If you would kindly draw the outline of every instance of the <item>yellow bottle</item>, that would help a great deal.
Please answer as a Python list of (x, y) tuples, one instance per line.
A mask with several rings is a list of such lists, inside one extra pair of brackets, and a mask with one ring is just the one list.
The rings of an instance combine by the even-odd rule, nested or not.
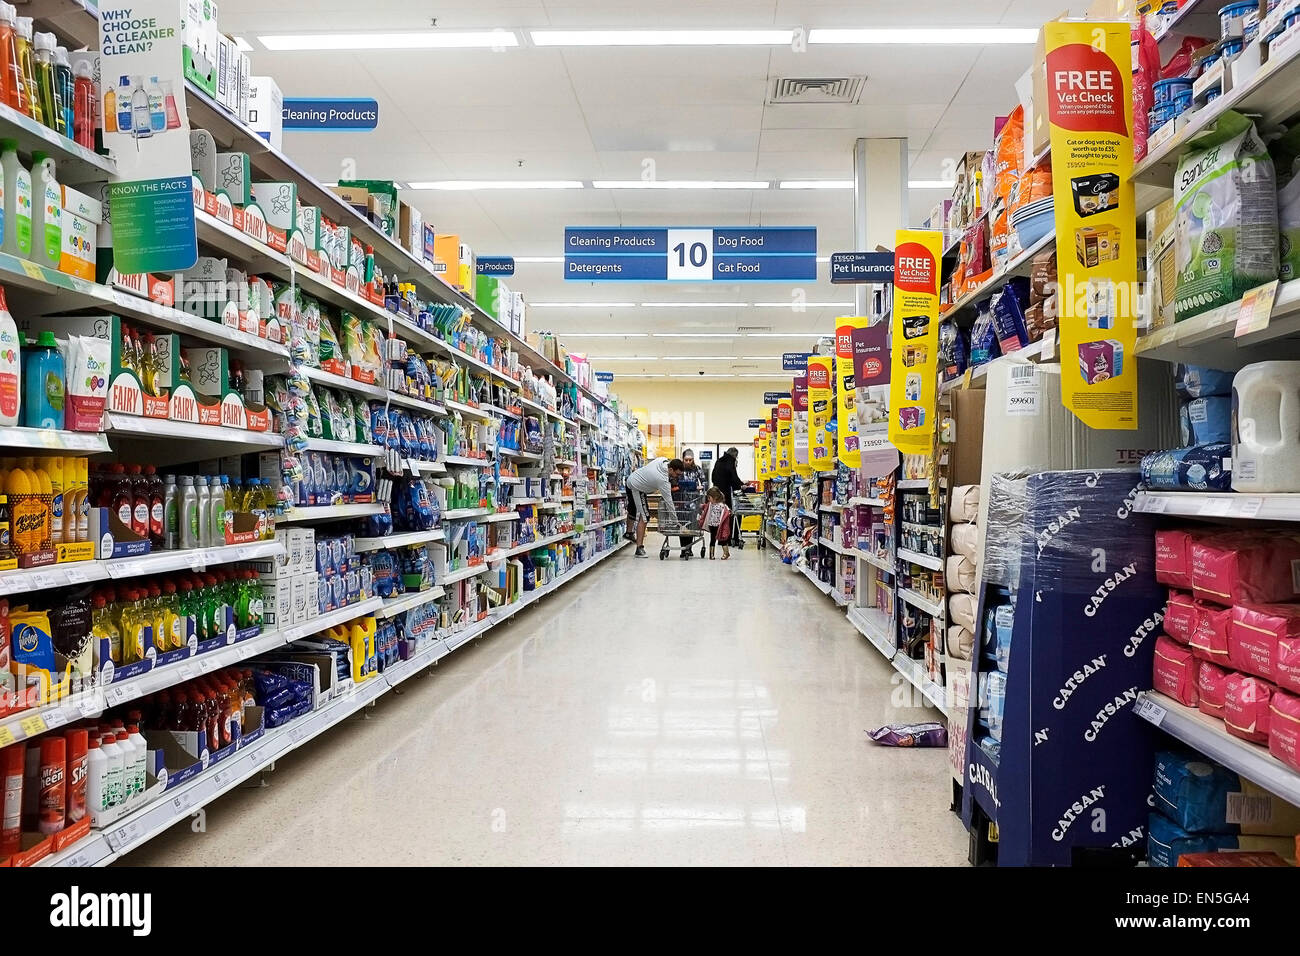
[(107, 640), (110, 650), (110, 658), (116, 666), (122, 664), (122, 635), (112, 618), (110, 609), (102, 596), (97, 596), (92, 614), (92, 635), (97, 649), (103, 640)]
[(77, 458), (77, 500), (76, 505), (77, 539), (80, 543), (90, 541), (89, 526), (88, 464), (88, 458)]
[(127, 592), (122, 602), (120, 623), (123, 641), (123, 663), (129, 664), (145, 659), (145, 631), (149, 623), (140, 604), (138, 592), (132, 590)]
[(51, 515), (50, 536), (52, 546), (57, 546), (67, 540), (64, 535), (65, 525), (65, 513), (64, 459), (58, 455), (39, 459), (38, 463), (42, 471), (47, 475), (51, 485)]
[(360, 682), (375, 676), (379, 673), (371, 668), (376, 654), (374, 646), (377, 627), (375, 617), (365, 617), (352, 622), (351, 627), (350, 643), (352, 651), (353, 680)]

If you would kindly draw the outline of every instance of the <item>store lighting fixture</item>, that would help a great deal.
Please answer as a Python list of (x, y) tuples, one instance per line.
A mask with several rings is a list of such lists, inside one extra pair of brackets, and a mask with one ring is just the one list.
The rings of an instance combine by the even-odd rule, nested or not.
[(641, 307), (658, 308), (732, 308), (747, 307), (749, 303), (741, 302), (642, 302)]
[(756, 332), (746, 333), (747, 337), (772, 338), (816, 338), (819, 333), (811, 331), (805, 331), (797, 332)]
[(918, 180), (916, 181), (909, 181), (908, 185), (910, 189), (947, 189), (951, 190), (955, 185), (955, 181), (945, 180)]
[(239, 50), (243, 52), (252, 52), (254, 49), (250, 43), (246, 39), (241, 36), (235, 36), (233, 38)]
[(1031, 44), (1037, 41), (1038, 30), (1033, 28), (975, 27), (956, 28), (826, 28), (809, 30), (808, 42), (812, 44), (901, 45), (977, 45)]
[(446, 180), (442, 181), (412, 182), (408, 184), (410, 189), (417, 190), (467, 191), (484, 190), (544, 190), (581, 189), (585, 187), (581, 181), (561, 180)]
[(535, 46), (703, 46), (752, 45), (784, 46), (792, 44), (793, 30), (768, 29), (763, 30), (530, 30), (530, 38)]
[(666, 356), (658, 360), (663, 361), (740, 361), (739, 357), (735, 356)]
[(735, 373), (707, 373), (703, 374), (693, 373), (669, 373), (667, 377), (679, 378), (704, 379), (726, 378), (737, 377)]
[(796, 302), (792, 300), (784, 302), (764, 302), (754, 303), (755, 307), (764, 308), (785, 308), (793, 310), (800, 308), (854, 308), (854, 302)]
[(718, 338), (734, 338), (742, 334), (735, 332), (712, 332), (708, 333), (652, 333), (654, 337), (695, 339)]
[(398, 33), (342, 33), (269, 35), (257, 37), (268, 50), (281, 51), (405, 50), (444, 48), (490, 48), (516, 47), (520, 44), (516, 33), (499, 29), (490, 31), (438, 32), (421, 31)]
[(563, 256), (516, 256), (512, 258), (516, 264), (523, 263), (561, 263), (565, 260)]
[(572, 302), (568, 303), (558, 302), (530, 302), (527, 307), (532, 309), (541, 308), (630, 308), (635, 307), (636, 303), (630, 302)]
[(565, 333), (557, 333), (562, 337), (602, 337), (615, 338), (638, 337), (648, 337), (650, 333), (642, 332), (567, 332)]
[(799, 180), (797, 181), (779, 181), (779, 189), (802, 190), (853, 189), (853, 180)]
[(632, 180), (630, 181), (592, 181), (592, 187), (598, 189), (611, 189), (704, 190), (767, 190), (771, 184), (766, 181), (725, 181), (703, 180)]

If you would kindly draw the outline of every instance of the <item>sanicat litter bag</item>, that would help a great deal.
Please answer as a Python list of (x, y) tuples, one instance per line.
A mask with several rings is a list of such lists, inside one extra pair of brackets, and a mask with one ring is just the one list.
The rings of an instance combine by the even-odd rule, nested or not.
[(1279, 226), (1276, 179), (1272, 160), (1251, 119), (1230, 110), (1220, 117), (1213, 129), (1190, 141), (1191, 149), (1180, 158), (1175, 181), (1175, 263), (1177, 275), (1175, 308), (1176, 322), (1238, 300), (1247, 290), (1279, 277)]

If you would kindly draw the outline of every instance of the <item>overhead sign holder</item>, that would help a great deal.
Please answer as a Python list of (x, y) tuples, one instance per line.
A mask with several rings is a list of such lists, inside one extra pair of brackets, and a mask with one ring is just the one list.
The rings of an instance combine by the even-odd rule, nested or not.
[(564, 231), (564, 279), (575, 281), (680, 281), (685, 282), (816, 281), (816, 227), (570, 227)]
[(476, 261), (476, 274), (494, 277), (509, 277), (515, 274), (515, 261), (513, 257), (503, 256), (477, 256)]
[(806, 372), (808, 365), (809, 353), (805, 352), (785, 352), (782, 358), (783, 366), (783, 370), (787, 371)]
[(774, 406), (778, 404), (781, 399), (791, 398), (791, 392), (773, 391), (768, 391), (764, 393), (763, 402), (765, 405)]
[(767, 420), (763, 418), (752, 418), (748, 420), (748, 428), (761, 428), (766, 424)]
[(615, 376), (613, 372), (605, 371), (597, 371), (595, 374), (597, 381), (605, 383), (613, 383)]
[(892, 283), (894, 275), (894, 252), (844, 252), (831, 254), (830, 263), (830, 281), (834, 284)]
[(334, 98), (284, 98), (282, 109), (282, 123), (284, 131), (364, 132), (376, 129), (378, 124), (378, 103), (375, 99), (338, 97)]

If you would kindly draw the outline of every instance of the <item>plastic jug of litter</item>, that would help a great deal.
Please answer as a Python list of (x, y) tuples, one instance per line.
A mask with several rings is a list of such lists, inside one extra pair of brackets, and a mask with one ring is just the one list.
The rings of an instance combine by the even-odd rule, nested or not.
[(1300, 361), (1270, 361), (1248, 365), (1237, 373), (1233, 381), (1233, 490), (1238, 492), (1269, 493), (1300, 491)]

